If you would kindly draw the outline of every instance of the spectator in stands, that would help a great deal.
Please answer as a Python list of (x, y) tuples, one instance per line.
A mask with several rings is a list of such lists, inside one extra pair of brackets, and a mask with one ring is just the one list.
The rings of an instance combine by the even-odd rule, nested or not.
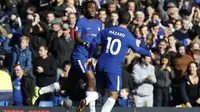
[(70, 31), (70, 35), (73, 40), (74, 38), (74, 30), (77, 18), (76, 19), (76, 14), (74, 13), (69, 13), (68, 16), (68, 23)]
[(160, 63), (161, 56), (162, 58), (163, 56), (168, 54), (167, 49), (167, 41), (164, 39), (160, 39), (158, 43), (158, 47), (157, 48), (154, 52), (155, 57), (154, 55), (153, 60), (154, 65), (159, 65)]
[(183, 19), (182, 22), (182, 28), (181, 29), (174, 32), (173, 33), (173, 34), (177, 40), (178, 43), (180, 43), (184, 44), (185, 48), (188, 44), (189, 45), (188, 39), (190, 39), (191, 38), (189, 33), (191, 32), (189, 32), (190, 24), (188, 19)]
[(119, 98), (118, 98), (116, 103), (121, 107), (131, 107), (130, 103), (129, 94), (129, 89), (127, 88), (122, 88), (120, 91)]
[(200, 78), (199, 74), (200, 75), (198, 71), (198, 67), (197, 63), (193, 62), (191, 62), (188, 66), (188, 68), (185, 76), (182, 82), (181, 83), (180, 89), (181, 91), (181, 97), (183, 101), (183, 102), (186, 106), (187, 107), (196, 107), (200, 106), (200, 96), (199, 92), (200, 88)]
[(25, 36), (23, 36), (20, 38), (20, 42), (19, 45), (13, 46), (15, 47), (10, 47), (9, 45), (10, 41), (13, 36), (12, 34), (9, 34), (4, 42), (3, 47), (4, 51), (6, 51), (8, 53), (12, 53), (12, 60), (10, 65), (9, 68), (10, 75), (13, 76), (13, 68), (15, 64), (20, 64), (25, 71), (27, 72), (31, 72), (32, 68), (32, 57), (31, 57), (32, 55), (29, 49), (29, 38)]
[(66, 3), (65, 5), (64, 0), (56, 0), (52, 3), (51, 10), (54, 11), (56, 17), (61, 17), (65, 11), (66, 7)]
[(161, 57), (160, 61), (160, 65), (157, 65), (155, 68), (155, 73), (157, 81), (155, 85), (154, 92), (154, 98), (155, 100), (154, 105), (157, 106), (161, 107), (162, 106), (166, 107), (168, 106), (169, 94), (169, 87), (171, 86), (171, 82), (172, 80), (175, 76), (173, 69), (169, 66), (170, 64), (169, 60), (169, 56), (167, 55), (165, 55)]
[(0, 89), (1, 92), (0, 93), (0, 101), (8, 101), (9, 104), (13, 104), (13, 90), (12, 81), (10, 76), (7, 70), (3, 68), (0, 69), (0, 75), (1, 73), (0, 78), (0, 86), (1, 84)]
[(181, 77), (183, 76), (187, 69), (187, 67), (189, 64), (189, 63), (193, 61), (192, 57), (189, 56), (185, 54), (185, 48), (183, 44), (178, 44), (177, 47), (177, 56), (172, 63), (172, 64), (174, 68), (175, 74), (175, 78), (172, 83), (172, 88), (173, 104), (171, 105), (175, 105), (174, 106), (179, 104), (181, 103), (180, 100), (180, 90), (179, 92)]
[(148, 25), (149, 22), (152, 21), (152, 17), (155, 12), (155, 10), (153, 6), (147, 6), (145, 11), (146, 15), (145, 13), (146, 16), (144, 24), (147, 25)]
[(177, 52), (176, 49), (176, 40), (174, 36), (172, 35), (170, 35), (167, 37), (168, 41), (168, 52), (172, 52), (176, 53)]
[[(63, 90), (61, 91), (56, 92), (56, 93), (53, 99), (54, 105), (55, 106), (63, 105), (63, 101), (66, 99), (69, 99), (69, 97), (67, 93), (67, 91)], [(60, 74), (59, 81), (63, 80), (63, 81), (67, 79), (68, 77), (69, 71), (71, 67), (71, 63), (69, 61), (65, 61), (63, 65), (63, 69), (61, 73)]]
[(98, 11), (98, 18), (102, 23), (102, 29), (105, 29), (105, 25), (107, 24), (107, 16), (106, 9), (102, 8)]
[(14, 105), (19, 106), (32, 106), (32, 102), (33, 90), (35, 86), (34, 82), (32, 77), (31, 77), (26, 73), (25, 72), (21, 66), (21, 65), (18, 64), (14, 66), (14, 70), (15, 78), (13, 82), (14, 96)]
[[(194, 54), (192, 56), (195, 62), (197, 63), (198, 67), (199, 67), (200, 67), (200, 50), (194, 50), (192, 54)], [(200, 68), (198, 68), (199, 70)]]
[[(35, 60), (34, 65), (34, 74), (36, 77), (36, 86), (41, 87), (42, 87), (46, 86), (55, 82), (56, 78), (56, 70), (57, 68), (55, 59), (50, 55), (48, 53), (48, 47), (44, 45), (41, 45), (39, 48), (39, 53), (40, 57)], [(40, 102), (42, 100), (44, 100), (51, 101), (53, 98), (53, 94), (51, 93), (47, 94), (46, 94), (39, 97)]]
[(47, 17), (47, 23), (49, 27), (49, 29), (52, 29), (52, 22), (55, 18), (55, 16), (54, 12), (48, 12)]
[(131, 16), (131, 20), (134, 18), (136, 9), (135, 2), (133, 1), (128, 1), (128, 12), (129, 12)]
[(70, 57), (73, 50), (74, 44), (74, 39), (72, 39), (69, 33), (70, 33), (69, 28), (67, 24), (64, 24), (62, 29), (60, 29), (57, 33), (56, 37), (53, 38), (50, 48), (52, 50), (50, 51), (54, 57), (56, 61), (58, 69), (57, 74), (58, 75), (61, 73), (59, 72), (62, 67), (63, 69), (63, 65), (64, 61), (69, 60), (70, 60)]
[(143, 25), (145, 17), (144, 13), (140, 11), (137, 11), (135, 17), (131, 22), (128, 27), (131, 33), (132, 31), (132, 34), (134, 30), (137, 25), (139, 27)]
[(28, 22), (26, 23), (24, 27), (24, 31), (25, 35), (29, 37), (30, 39), (30, 49), (32, 53), (32, 58), (33, 60), (38, 57), (39, 57), (38, 50), (40, 45), (44, 45), (45, 43), (45, 45), (49, 42), (50, 32), (50, 31), (47, 24), (44, 22), (40, 20), (40, 15), (36, 13), (34, 15), (30, 14), (28, 14), (27, 19), (28, 17)]
[(118, 19), (119, 17), (118, 12), (114, 11), (112, 12), (111, 13), (110, 20), (107, 22), (106, 27), (107, 29), (107, 27), (116, 26), (118, 25)]
[(136, 85), (135, 90), (131, 91), (136, 95), (134, 95), (135, 103), (136, 107), (152, 107), (153, 105), (153, 91), (154, 89), (153, 84), (156, 83), (155, 71), (154, 66), (150, 64), (151, 58), (152, 57), (143, 56), (139, 59), (141, 60), (133, 66), (133, 69), (131, 75), (133, 76), (134, 82)]

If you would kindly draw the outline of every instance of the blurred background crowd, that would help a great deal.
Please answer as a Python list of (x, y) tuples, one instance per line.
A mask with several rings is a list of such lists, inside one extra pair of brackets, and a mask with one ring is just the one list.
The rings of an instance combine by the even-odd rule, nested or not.
[[(136, 39), (136, 44), (153, 52), (153, 58), (141, 56), (130, 49), (124, 60), (123, 66), (123, 88), (119, 94), (119, 98), (116, 105), (124, 107), (130, 107), (134, 105), (138, 107), (167, 106), (182, 106), (191, 107), (200, 105), (200, 75), (198, 71), (200, 67), (200, 13), (200, 0), (110, 0), (95, 0), (98, 7), (95, 18), (102, 22), (103, 29), (112, 26), (118, 26), (118, 11), (127, 11), (131, 14), (132, 19), (128, 27), (129, 31), (133, 34)], [(0, 62), (1, 66), (0, 77), (0, 101), (8, 100), (10, 105), (25, 106), (30, 106), (34, 86), (44, 87), (55, 82), (68, 77), (68, 72), (71, 66), (69, 61), (73, 48), (75, 42), (74, 37), (74, 27), (78, 19), (82, 17), (84, 12), (83, 5), (84, 0), (0, 0)], [(53, 101), (54, 106), (63, 105), (64, 99), (71, 99), (75, 102), (80, 100), (84, 95), (83, 90), (78, 86), (74, 95), (65, 97), (65, 90), (58, 93), (51, 93), (40, 96), (39, 101)], [(102, 106), (104, 99), (98, 99), (97, 105)], [(99, 47), (96, 53), (97, 60), (101, 48)], [(80, 87), (85, 82), (80, 81)]]

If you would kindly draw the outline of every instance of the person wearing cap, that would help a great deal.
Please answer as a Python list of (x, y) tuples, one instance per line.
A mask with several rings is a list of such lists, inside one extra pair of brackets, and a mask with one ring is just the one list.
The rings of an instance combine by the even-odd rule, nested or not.
[(164, 37), (164, 29), (160, 27), (160, 22), (156, 20), (153, 20), (155, 21), (151, 21), (149, 24), (151, 29), (151, 32), (154, 36), (155, 40), (163, 39)]
[(68, 24), (64, 23), (66, 24), (60, 25), (60, 30), (56, 32), (54, 32), (54, 36), (52, 41), (50, 42), (52, 43), (50, 47), (50, 51), (55, 58), (58, 69), (57, 67), (57, 75), (56, 80), (58, 81), (61, 70), (63, 66), (64, 61), (69, 60), (70, 60), (70, 56), (73, 50), (74, 43), (74, 39), (71, 38), (70, 34), (70, 30)]

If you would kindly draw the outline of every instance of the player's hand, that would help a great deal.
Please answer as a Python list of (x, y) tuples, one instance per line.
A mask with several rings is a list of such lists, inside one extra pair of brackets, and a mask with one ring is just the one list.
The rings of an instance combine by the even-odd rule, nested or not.
[(95, 68), (96, 64), (96, 62), (94, 58), (89, 58), (85, 64), (85, 67), (88, 68), (90, 67)]
[(89, 49), (89, 43), (88, 42), (84, 42), (83, 45), (85, 47), (87, 48), (85, 49)]

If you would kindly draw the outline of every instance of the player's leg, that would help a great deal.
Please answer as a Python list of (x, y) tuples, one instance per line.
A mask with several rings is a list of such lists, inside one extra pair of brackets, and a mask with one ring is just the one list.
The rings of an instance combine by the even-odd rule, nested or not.
[[(89, 104), (90, 111), (90, 112), (94, 110), (95, 108), (94, 109), (90, 107), (93, 105), (90, 105), (90, 104), (94, 102), (95, 104), (95, 100), (97, 100), (99, 95), (98, 94), (97, 92), (93, 91), (89, 91), (87, 92), (86, 93), (86, 98), (82, 100), (81, 101), (81, 102), (77, 109), (77, 112), (79, 112), (83, 111), (84, 107)], [(103, 72), (101, 72), (97, 71), (96, 77), (97, 81), (96, 79), (97, 88), (102, 88), (103, 89), (104, 88), (104, 84), (106, 83), (104, 83), (105, 79), (104, 81), (104, 76)], [(91, 84), (90, 88), (92, 86)]]
[(76, 75), (73, 75), (73, 69), (71, 68), (69, 72), (69, 75), (67, 79), (61, 80), (58, 82), (56, 82), (50, 85), (46, 86), (40, 88), (36, 86), (34, 89), (33, 94), (32, 100), (32, 104), (34, 105), (39, 96), (44, 94), (51, 93), (56, 92), (54, 91), (67, 90), (65, 91), (70, 92), (74, 87), (75, 89), (76, 84), (80, 78), (76, 77)]
[(118, 94), (121, 88), (122, 83), (120, 82), (122, 82), (121, 75), (111, 74), (113, 73), (107, 73), (107, 82), (108, 86), (107, 84), (107, 89), (109, 92), (109, 97), (105, 103), (104, 104), (102, 108), (101, 112), (111, 112), (112, 109), (118, 97)]

